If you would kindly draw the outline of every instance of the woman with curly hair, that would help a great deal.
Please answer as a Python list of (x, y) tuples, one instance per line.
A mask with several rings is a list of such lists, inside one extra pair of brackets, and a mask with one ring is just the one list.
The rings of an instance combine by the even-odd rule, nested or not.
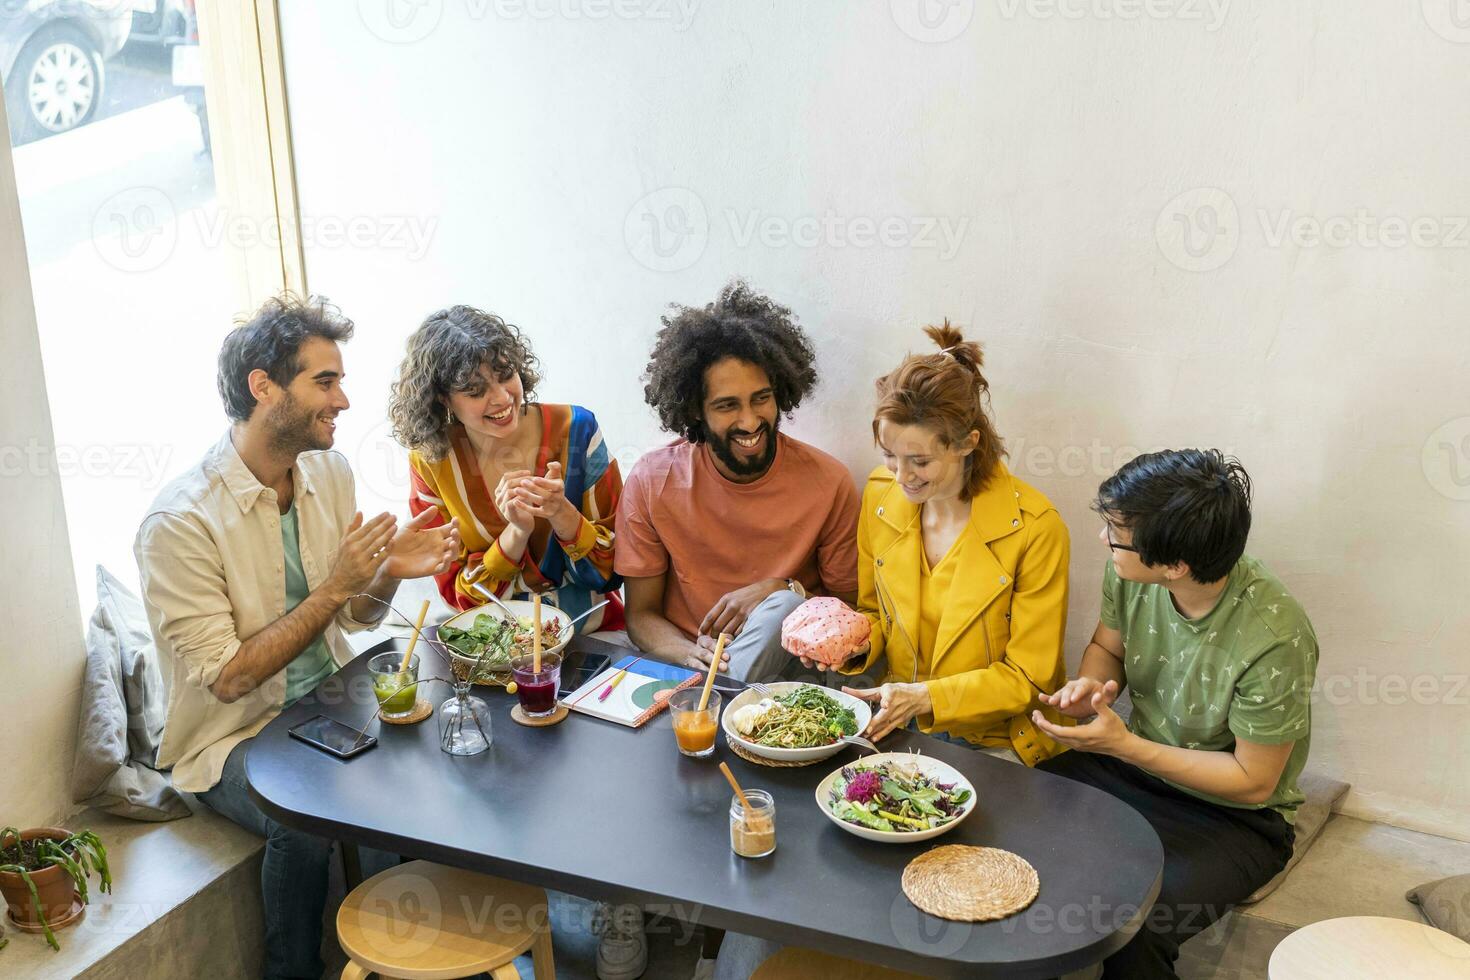
[(715, 302), (703, 307), (675, 307), (658, 335), (645, 376), (645, 398), (676, 441), (644, 455), (630, 472), (618, 516), (617, 570), (626, 582), (628, 635), (647, 655), (701, 669), (711, 663), (719, 634), (733, 634), (719, 666), (742, 680), (771, 680), (795, 665), (780, 643), (780, 621), (812, 591), (855, 600), (857, 493), (846, 467), (829, 454), (779, 432), (781, 417), (794, 411), (817, 382), (814, 350), (790, 311), (738, 281), (727, 285)]
[(1068, 590), (1069, 534), (1059, 514), (1044, 495), (1010, 473), (1003, 461), (1004, 447), (987, 410), (988, 384), (982, 372), (982, 349), (947, 322), (924, 331), (939, 350), (911, 356), (878, 381), (873, 433), (884, 462), (871, 473), (864, 492), (858, 535), (860, 589), (857, 608), (871, 620), (870, 643), (840, 669), (847, 674), (864, 672), (886, 656), (886, 672), (881, 686), (850, 691), (878, 707), (867, 734), (875, 740), (906, 726), (1034, 765), (1061, 750), (1033, 724), (1029, 711), (1043, 706), (1037, 695), (1054, 693), (1066, 679), (1063, 652)]
[(410, 338), (388, 408), (396, 438), (410, 450), (411, 483), (410, 510), (416, 515), (433, 508), (443, 523), (457, 517), (464, 545), (454, 565), (436, 578), (443, 598), (455, 609), (466, 609), (486, 602), (477, 586), (504, 597), (540, 592), (574, 617), (607, 597), (611, 604), (578, 625), (581, 631), (622, 629), (622, 613), (613, 566), (613, 525), (622, 483), (594, 415), (582, 406), (536, 402), (540, 366), (520, 330), (493, 314), (460, 304), (431, 314)]

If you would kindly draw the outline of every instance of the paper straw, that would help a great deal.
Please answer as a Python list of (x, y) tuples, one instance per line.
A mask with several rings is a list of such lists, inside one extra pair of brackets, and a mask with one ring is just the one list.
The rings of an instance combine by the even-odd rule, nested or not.
[(420, 612), (407, 648), (404, 654), (400, 668), (400, 673), (406, 672), (409, 668), (413, 651), (417, 642), (430, 606), (430, 601), (426, 598), (422, 604)]
[(733, 789), (739, 799), (746, 814), (749, 814), (751, 808), (746, 797), (729, 767), (726, 762), (722, 761), (719, 764), (719, 768)]
[(727, 633), (720, 633), (708, 675), (698, 704), (697, 711), (704, 712), (707, 708), (715, 677), (718, 672), (724, 647), (729, 637)]
[(540, 592), (533, 592), (533, 672), (540, 675), (542, 667), (541, 605), (541, 596)]

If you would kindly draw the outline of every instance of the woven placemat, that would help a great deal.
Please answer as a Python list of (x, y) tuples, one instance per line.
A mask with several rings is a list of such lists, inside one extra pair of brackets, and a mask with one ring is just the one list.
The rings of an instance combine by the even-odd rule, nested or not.
[(1004, 918), (1029, 906), (1039, 892), (1039, 878), (1034, 868), (1018, 855), (1001, 849), (963, 845), (944, 845), (921, 854), (908, 864), (902, 875), (902, 890), (915, 906), (937, 917), (958, 921), (986, 921)]
[(380, 714), (380, 718), (383, 723), (395, 725), (409, 725), (418, 723), (426, 719), (432, 714), (433, 706), (427, 700), (417, 700), (411, 712), (400, 718), (392, 718)]
[(776, 768), (791, 768), (808, 766), (824, 760), (814, 759), (798, 761), (774, 760), (757, 755), (745, 749), (737, 743), (727, 739), (727, 745), (741, 758), (753, 764)]

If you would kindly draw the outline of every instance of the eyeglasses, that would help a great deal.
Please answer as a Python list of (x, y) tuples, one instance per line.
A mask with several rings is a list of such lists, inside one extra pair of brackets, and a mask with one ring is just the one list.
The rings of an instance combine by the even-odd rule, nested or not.
[(1111, 549), (1132, 552), (1136, 554), (1139, 553), (1139, 549), (1133, 546), (1124, 544), (1117, 543), (1113, 538), (1110, 528), (1106, 533), (1107, 541)]

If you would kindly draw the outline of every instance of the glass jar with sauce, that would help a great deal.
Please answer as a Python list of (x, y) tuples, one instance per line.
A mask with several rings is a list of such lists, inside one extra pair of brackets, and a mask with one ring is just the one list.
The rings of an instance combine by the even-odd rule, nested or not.
[(765, 790), (755, 789), (744, 792), (749, 809), (743, 805), (739, 796), (733, 796), (729, 810), (731, 846), (736, 855), (749, 858), (758, 858), (770, 855), (776, 849), (775, 805), (771, 794)]

